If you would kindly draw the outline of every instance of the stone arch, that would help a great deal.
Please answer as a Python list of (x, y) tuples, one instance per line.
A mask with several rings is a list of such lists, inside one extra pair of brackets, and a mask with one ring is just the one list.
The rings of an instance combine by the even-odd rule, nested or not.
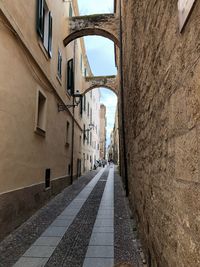
[[(118, 98), (118, 93), (115, 88), (114, 88), (110, 86), (108, 86), (102, 85), (101, 87), (111, 90), (114, 94), (115, 92), (115, 94)], [(84, 95), (90, 91), (96, 88), (100, 88), (99, 87), (98, 85), (95, 85), (91, 87), (86, 89), (83, 93), (83, 95)]]
[(83, 36), (95, 35), (102, 36), (111, 40), (119, 47), (119, 19), (113, 14), (97, 14), (99, 15), (81, 16), (73, 17), (69, 19), (69, 35), (65, 38), (63, 42), (65, 47), (66, 46), (72, 41), (78, 38), (85, 37)]
[(119, 95), (118, 90), (118, 76), (93, 76), (89, 77), (85, 77), (84, 85), (84, 89), (82, 93), (82, 94), (86, 94), (89, 91), (93, 89), (103, 87), (112, 90), (116, 95), (117, 96)]

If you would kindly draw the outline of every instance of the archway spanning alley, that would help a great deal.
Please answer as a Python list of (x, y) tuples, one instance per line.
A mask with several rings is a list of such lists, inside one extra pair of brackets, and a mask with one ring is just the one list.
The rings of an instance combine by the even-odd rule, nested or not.
[(114, 15), (116, 14), (97, 14), (99, 15), (81, 16), (77, 16), (69, 18), (69, 33), (67, 37), (65, 38), (63, 42), (66, 47), (71, 41), (72, 41), (78, 38), (90, 35), (97, 35), (105, 37), (111, 40), (115, 43), (115, 45), (119, 47), (119, 18)]
[(85, 77), (85, 83), (84, 85), (85, 91), (81, 93), (85, 94), (91, 90), (95, 88), (98, 88), (103, 87), (109, 89), (115, 93), (117, 96), (118, 94), (118, 77), (116, 76), (94, 76), (90, 77)]

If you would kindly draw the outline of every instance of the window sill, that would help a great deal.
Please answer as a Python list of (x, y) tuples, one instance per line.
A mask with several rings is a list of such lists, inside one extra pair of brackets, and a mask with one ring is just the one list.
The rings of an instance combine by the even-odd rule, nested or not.
[(38, 44), (46, 59), (49, 61), (50, 59), (49, 55), (46, 49), (40, 39), (38, 42)]
[(37, 126), (36, 125), (35, 133), (41, 136), (45, 137), (46, 135), (46, 131)]

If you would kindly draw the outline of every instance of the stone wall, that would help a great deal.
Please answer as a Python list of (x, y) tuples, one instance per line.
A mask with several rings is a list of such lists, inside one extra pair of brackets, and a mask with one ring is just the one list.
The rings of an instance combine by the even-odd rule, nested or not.
[(124, 70), (125, 110), (126, 135), (130, 197), (133, 208), (138, 219), (139, 230), (150, 266), (171, 267), (191, 266), (195, 267), (200, 266), (200, 135), (200, 42), (200, 2), (197, 1), (183, 32), (179, 34), (177, 1), (171, 0), (126, 0), (123, 9)]

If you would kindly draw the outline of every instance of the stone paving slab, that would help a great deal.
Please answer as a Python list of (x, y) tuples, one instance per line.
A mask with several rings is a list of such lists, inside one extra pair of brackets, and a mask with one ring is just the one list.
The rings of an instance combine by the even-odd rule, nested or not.
[(104, 227), (94, 227), (93, 229), (93, 233), (114, 233), (114, 227), (108, 227), (102, 226)]
[(102, 258), (86, 258), (84, 262), (83, 267), (113, 267), (114, 263), (114, 259)]
[[(85, 256), (90, 239), (92, 231), (97, 214), (100, 203), (105, 186), (106, 179), (108, 175), (108, 171), (106, 169), (102, 176), (84, 204), (82, 208), (77, 216), (66, 232), (47, 264), (46, 267), (58, 266), (59, 267), (81, 267), (83, 264)], [(95, 267), (94, 265), (89, 267)], [(105, 180), (103, 183), (102, 180)]]
[(25, 252), (24, 257), (39, 258), (49, 258), (52, 254), (55, 249), (55, 247), (51, 246), (34, 246), (36, 245), (32, 246)]
[(89, 246), (87, 251), (86, 258), (114, 258), (114, 247), (112, 246)]
[[(111, 207), (114, 207), (113, 204), (114, 193), (113, 195), (114, 174), (112, 169), (109, 169), (108, 181), (107, 181), (105, 189), (102, 198), (100, 206), (93, 230), (90, 240), (83, 266), (104, 266), (106, 267), (113, 266), (114, 260), (114, 215), (113, 210), (105, 210), (110, 212), (109, 214), (104, 212), (105, 203)], [(96, 229), (100, 228), (105, 230), (105, 227), (109, 227), (110, 232), (97, 232)], [(109, 216), (108, 220), (100, 216)]]
[[(76, 194), (77, 198), (73, 199), (74, 193), (72, 188), (62, 195), (55, 198), (56, 203), (49, 205), (37, 213), (45, 214), (45, 218), (44, 223), (41, 219), (33, 220), (36, 228), (42, 226), (33, 234), (32, 221), (28, 222), (25, 228), (25, 236), (22, 228), (17, 235), (17, 239), (9, 237), (4, 248), (0, 242), (0, 267), (11, 267), (16, 260), (17, 255), (19, 256), (19, 251), (25, 255), (16, 263), (15, 267), (77, 267), (113, 267), (114, 263), (123, 262), (129, 262), (138, 267), (142, 266), (139, 255), (137, 246), (137, 242), (131, 228), (130, 215), (128, 211), (127, 204), (119, 175), (115, 173), (115, 179), (114, 186), (111, 178), (105, 185), (108, 171), (107, 170), (104, 176), (99, 180), (98, 185), (92, 191), (92, 187), (96, 182), (91, 182), (89, 188), (82, 195)], [(38, 236), (48, 225), (50, 227), (45, 231), (47, 236)], [(30, 249), (26, 249), (31, 239), (33, 245)], [(31, 238), (26, 238), (29, 229)], [(85, 203), (87, 194), (91, 194), (89, 198)], [(77, 216), (72, 212), (80, 210)], [(65, 213), (68, 204), (69, 213)], [(113, 191), (113, 185), (116, 190)], [(55, 234), (59, 236), (50, 236)]]
[(108, 219), (113, 219), (113, 214), (98, 214), (97, 219), (97, 220)]
[[(57, 237), (61, 239), (63, 237), (72, 221), (77, 215), (81, 209), (82, 205), (78, 208), (73, 209), (69, 206), (67, 206), (63, 212), (62, 211), (61, 215), (68, 216), (74, 216), (74, 218), (68, 223), (64, 226), (58, 226), (58, 224), (62, 224), (63, 225), (65, 221), (61, 219), (61, 221), (56, 218), (52, 224), (42, 233), (41, 237)], [(49, 246), (50, 245), (44, 246), (38, 246), (34, 244), (24, 253), (23, 257), (28, 257), (33, 258), (37, 257), (42, 258), (50, 258), (56, 248), (57, 247)], [(102, 175), (104, 171), (102, 168), (99, 172), (93, 179), (89, 184), (89, 186), (87, 186), (81, 191), (77, 197), (81, 196), (79, 195), (84, 195), (86, 201), (90, 194), (93, 189), (98, 182)], [(70, 204), (73, 204), (73, 200), (72, 203)], [(54, 225), (56, 224), (57, 226)]]
[(44, 237), (42, 236), (51, 237), (62, 237), (65, 233), (67, 229), (67, 227), (59, 227), (51, 226), (47, 228), (41, 236)]
[[(0, 243), (0, 267), (11, 267), (24, 253), (40, 236), (44, 231), (55, 219), (72, 201), (81, 191), (92, 180), (94, 176), (98, 173), (99, 169), (98, 170), (92, 171), (81, 177), (77, 180), (70, 186), (65, 189), (59, 194), (50, 201), (42, 208), (36, 212), (33, 216), (22, 225), (14, 231), (8, 236)], [(22, 260), (26, 263), (25, 267), (33, 266), (29, 258), (29, 264), (26, 258)], [(84, 200), (76, 199), (75, 203), (80, 203)], [(19, 265), (21, 267), (24, 265)], [(62, 218), (64, 219), (64, 217), (59, 217)]]
[[(60, 215), (55, 219), (58, 220), (62, 220), (72, 222), (74, 218), (74, 216), (64, 215)], [(53, 221), (52, 225), (54, 223)]]
[(15, 267), (44, 267), (46, 263), (48, 260), (48, 258), (35, 258), (23, 257), (19, 259), (21, 260), (17, 262), (19, 263), (15, 264)]
[(106, 219), (102, 218), (104, 219), (97, 219), (95, 223), (94, 227), (113, 227), (113, 220), (109, 219)]
[(113, 239), (114, 241), (114, 234), (112, 233), (93, 233), (90, 240), (90, 246), (113, 246), (114, 244)]
[(59, 244), (60, 240), (60, 238), (58, 237), (39, 237), (34, 244), (34, 245), (39, 246), (51, 246), (55, 247)]
[(65, 219), (67, 220), (56, 219), (52, 224), (52, 226), (59, 227), (66, 227), (66, 228), (71, 224), (73, 220), (71, 220)]

